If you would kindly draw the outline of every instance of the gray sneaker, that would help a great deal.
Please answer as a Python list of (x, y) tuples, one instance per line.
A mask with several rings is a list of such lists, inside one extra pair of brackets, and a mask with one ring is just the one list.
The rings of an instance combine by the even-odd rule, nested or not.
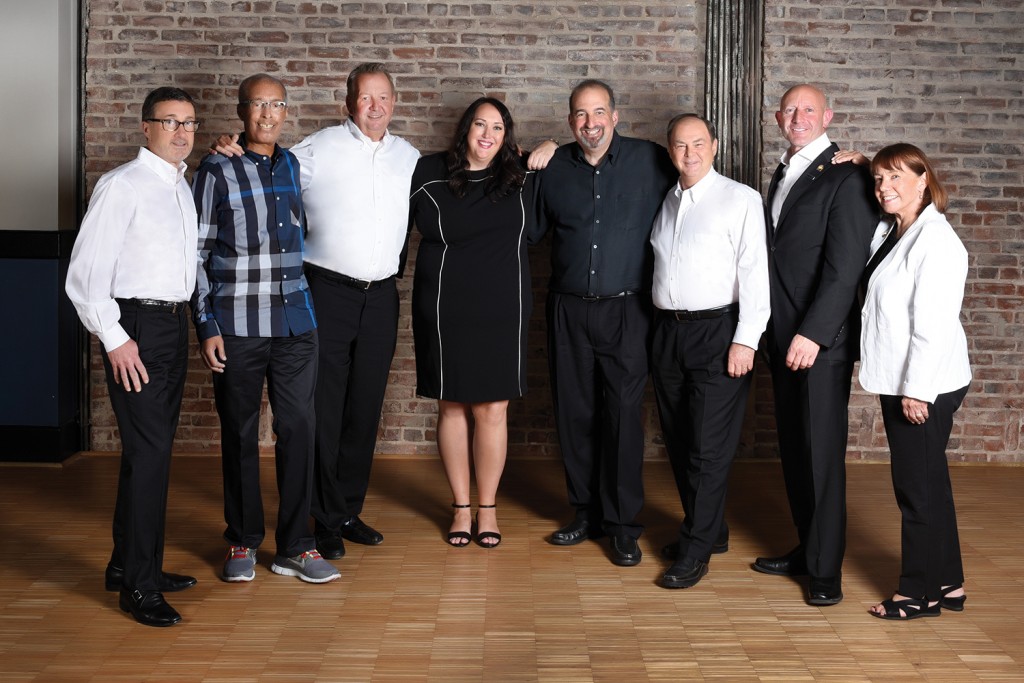
[(222, 579), (227, 582), (246, 582), (251, 581), (255, 578), (256, 549), (239, 546), (231, 546), (222, 571)]
[(275, 573), (287, 576), (296, 576), (303, 581), (313, 583), (326, 583), (340, 578), (340, 572), (332, 565), (321, 557), (318, 551), (313, 549), (294, 557), (288, 557), (276, 556), (270, 568)]

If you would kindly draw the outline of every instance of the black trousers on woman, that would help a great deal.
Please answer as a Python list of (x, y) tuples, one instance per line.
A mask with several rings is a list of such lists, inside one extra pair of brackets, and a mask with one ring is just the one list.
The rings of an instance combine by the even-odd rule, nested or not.
[(938, 395), (934, 403), (928, 403), (928, 419), (921, 425), (911, 424), (903, 415), (901, 396), (881, 395), (880, 400), (884, 425), (890, 449), (892, 479), (898, 505), (902, 514), (902, 563), (898, 594), (917, 599), (938, 600), (941, 596), (940, 586), (958, 585), (964, 581), (955, 510), (946, 454), (954, 414), (961, 404), (968, 390), (966, 386), (958, 390)]

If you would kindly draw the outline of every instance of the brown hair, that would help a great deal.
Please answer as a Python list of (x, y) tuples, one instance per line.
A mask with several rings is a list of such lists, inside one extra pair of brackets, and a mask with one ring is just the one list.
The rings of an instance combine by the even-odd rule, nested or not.
[(924, 204), (932, 203), (940, 213), (944, 213), (947, 207), (948, 199), (947, 192), (936, 175), (930, 162), (924, 152), (917, 147), (908, 143), (897, 143), (883, 148), (873, 158), (871, 164), (871, 170), (873, 174), (880, 168), (909, 170), (919, 175), (926, 174), (926, 187), (923, 194)]

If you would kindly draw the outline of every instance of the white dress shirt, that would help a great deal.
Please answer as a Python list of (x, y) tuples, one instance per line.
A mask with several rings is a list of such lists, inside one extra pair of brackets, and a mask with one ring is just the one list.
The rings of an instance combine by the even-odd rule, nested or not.
[(374, 142), (363, 134), (350, 119), (343, 124), (326, 128), (311, 135), (290, 149), (300, 161), (303, 202), (307, 214), (308, 232), (305, 243), (305, 262), (360, 280), (375, 281), (385, 279), (396, 274), (407, 233), (411, 178), (420, 153), (403, 138), (386, 133), (380, 142)]
[[(879, 264), (869, 280), (862, 315), (860, 382), (863, 388), (872, 393), (907, 397), (933, 403), (938, 394), (951, 392), (966, 386), (972, 378), (968, 355), (966, 336), (960, 321), (960, 315), (968, 266), (967, 252), (945, 217), (930, 203)], [(883, 233), (892, 224), (890, 219), (880, 224), (878, 231)]]
[(814, 160), (832, 144), (827, 135), (823, 134), (802, 148), (795, 154), (790, 156), (788, 150), (782, 155), (781, 162), (785, 167), (785, 172), (774, 195), (771, 208), (772, 225), (777, 226), (782, 207), (790, 191), (795, 183), (803, 174)]
[(66, 284), (66, 291), (87, 330), (98, 336), (108, 353), (129, 341), (129, 336), (119, 323), (120, 310), (115, 298), (131, 298), (188, 301), (196, 283), (198, 236), (196, 208), (188, 185), (184, 179), (186, 164), (171, 165), (145, 148), (141, 148), (137, 158), (103, 175), (97, 183), (71, 255)]
[(712, 167), (706, 176), (689, 189), (683, 190), (678, 183), (669, 191), (655, 220), (651, 238), (654, 254), (653, 303), (659, 310), (696, 311), (739, 303), (739, 322), (732, 341), (755, 349), (771, 314), (763, 206), (761, 195), (753, 189), (719, 174)]

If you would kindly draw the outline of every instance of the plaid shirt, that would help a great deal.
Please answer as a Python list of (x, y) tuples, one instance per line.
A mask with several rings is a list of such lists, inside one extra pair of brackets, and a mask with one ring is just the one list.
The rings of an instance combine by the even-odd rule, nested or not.
[[(198, 264), (196, 289), (192, 299), (193, 318), (200, 341), (222, 334), (251, 337), (276, 337), (302, 334), (317, 327), (312, 301), (303, 272), (304, 241), (306, 222), (300, 191), (299, 163), (291, 152), (276, 146), (272, 158), (248, 150), (240, 157), (210, 155), (203, 159), (193, 180), (193, 195), (199, 218)], [(238, 142), (245, 148), (244, 134)]]

